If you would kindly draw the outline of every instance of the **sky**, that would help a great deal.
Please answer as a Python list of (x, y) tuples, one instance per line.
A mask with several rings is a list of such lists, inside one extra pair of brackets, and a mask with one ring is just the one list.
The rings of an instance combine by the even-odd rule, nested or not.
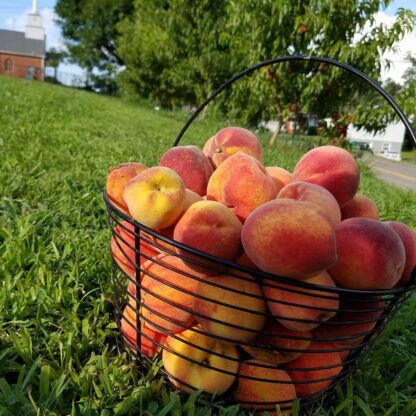
[[(32, 0), (0, 0), (0, 29), (4, 29), (24, 31), (27, 15), (31, 11), (32, 5)], [(392, 78), (399, 83), (402, 76), (408, 65), (404, 60), (407, 51), (411, 51), (416, 52), (416, 30), (412, 33), (407, 35), (397, 46), (397, 51), (386, 53), (384, 57), (393, 61), (390, 71), (384, 70), (382, 74), (382, 79)], [(38, 8), (42, 16), (47, 35), (47, 48), (54, 47), (58, 48), (63, 46), (63, 42), (59, 28), (55, 22), (56, 16), (54, 12), (54, 7), (57, 0), (38, 0)], [(402, 7), (410, 9), (416, 13), (416, 0), (396, 0), (386, 9), (378, 12), (375, 17), (377, 23), (384, 23), (388, 25), (394, 22), (394, 16), (398, 8)], [(76, 65), (66, 65), (59, 68), (62, 71), (79, 74), (82, 72)]]

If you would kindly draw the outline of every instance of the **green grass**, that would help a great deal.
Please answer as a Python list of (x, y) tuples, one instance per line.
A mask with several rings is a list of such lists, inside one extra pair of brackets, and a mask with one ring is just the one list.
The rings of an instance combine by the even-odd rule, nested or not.
[(416, 164), (416, 149), (414, 149), (410, 151), (402, 151), (401, 154), (402, 160), (409, 163)]
[[(156, 373), (141, 374), (122, 346), (113, 316), (110, 258), (108, 248), (110, 232), (107, 228), (102, 192), (108, 168), (124, 161), (140, 161), (149, 165), (156, 164), (160, 156), (171, 144), (186, 119), (186, 114), (156, 111), (148, 104), (136, 104), (45, 84), (0, 78), (0, 152), (1, 156), (0, 189), (0, 415), (10, 416), (37, 415), (208, 415), (212, 414), (233, 415), (239, 413), (236, 407), (221, 410), (202, 404), (194, 405), (195, 397), (178, 396), (165, 387)], [(410, 416), (416, 414), (416, 326), (415, 322), (416, 302), (415, 298), (407, 302), (362, 364), (358, 372), (339, 393), (339, 398), (333, 406), (315, 411), (314, 415), (393, 415)], [(382, 219), (398, 219), (416, 228), (416, 193), (402, 191), (378, 181), (363, 164), (362, 192), (373, 197), (381, 209)], [(292, 140), (265, 150), (265, 162), (291, 169), (307, 145)], [(225, 122), (207, 119), (195, 123), (187, 135), (185, 143), (201, 144)]]

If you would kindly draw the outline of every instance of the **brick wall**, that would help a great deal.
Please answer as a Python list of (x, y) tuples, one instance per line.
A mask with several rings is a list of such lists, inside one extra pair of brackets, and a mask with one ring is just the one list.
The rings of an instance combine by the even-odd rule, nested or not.
[(20, 78), (42, 80), (44, 79), (44, 59), (39, 57), (32, 57), (19, 55), (9, 54), (4, 53), (0, 52), (0, 75), (4, 75), (9, 76)]

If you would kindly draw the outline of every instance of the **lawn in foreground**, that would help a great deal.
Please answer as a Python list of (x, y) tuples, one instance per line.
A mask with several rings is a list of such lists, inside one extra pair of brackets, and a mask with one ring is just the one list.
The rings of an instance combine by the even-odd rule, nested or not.
[[(102, 192), (108, 168), (124, 161), (139, 161), (149, 165), (157, 164), (161, 155), (171, 144), (186, 119), (186, 115), (155, 110), (148, 104), (136, 104), (45, 84), (0, 78), (0, 150), (1, 154), (0, 195), (0, 415), (98, 415), (149, 414), (200, 415), (217, 414), (219, 409), (193, 404), (194, 398), (180, 398), (165, 388), (157, 375), (139, 373), (121, 344), (113, 318), (110, 258), (108, 248), (110, 232), (107, 228)], [(416, 325), (415, 320), (416, 302), (414, 298), (403, 307), (354, 376), (339, 393), (339, 400), (331, 407), (316, 410), (314, 415), (395, 415), (410, 416), (416, 414)], [(398, 219), (416, 228), (416, 193), (400, 191), (377, 180), (364, 164), (361, 191), (375, 199), (382, 212), (382, 219)], [(289, 141), (265, 152), (265, 164), (276, 164), (291, 170), (305, 147)], [(195, 124), (186, 136), (185, 144), (201, 144), (224, 124), (220, 120), (205, 120)], [(239, 413), (235, 407), (219, 411), (222, 415)]]

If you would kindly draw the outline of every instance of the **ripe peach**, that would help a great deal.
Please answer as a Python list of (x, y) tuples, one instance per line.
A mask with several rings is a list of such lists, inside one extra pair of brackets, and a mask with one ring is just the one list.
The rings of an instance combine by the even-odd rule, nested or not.
[(345, 150), (334, 146), (321, 146), (307, 152), (297, 163), (293, 172), (295, 179), (312, 183), (322, 186), (332, 193), (339, 204), (342, 207), (353, 198), (358, 190), (360, 175), (358, 166), (351, 154)]
[[(217, 336), (226, 338), (227, 341), (232, 342), (247, 341), (254, 338), (264, 325), (266, 308), (261, 289), (258, 283), (250, 276), (242, 273), (241, 278), (227, 275), (220, 275), (207, 278), (199, 283), (196, 288), (193, 304), (193, 309), (197, 320), (206, 331)], [(234, 327), (233, 325), (242, 327), (243, 329)], [(243, 308), (246, 310), (240, 310), (235, 308)], [(213, 286), (215, 285), (221, 285), (221, 287)], [(238, 293), (234, 291), (243, 292)]]
[(198, 279), (206, 278), (206, 274), (191, 270), (178, 256), (169, 256), (161, 254), (157, 257), (143, 264), (143, 276), (141, 284), (142, 314), (147, 326), (152, 329), (159, 331), (163, 329), (172, 333), (178, 332), (191, 325), (194, 321), (194, 317), (192, 313), (192, 309), (194, 294), (198, 283)]
[(243, 252), (241, 256), (236, 260), (236, 264), (237, 264), (251, 268), (257, 270), (259, 270), (257, 266), (252, 262), (245, 252)]
[(376, 325), (377, 321), (381, 316), (385, 307), (385, 304), (382, 299), (374, 299), (372, 300), (359, 301), (343, 300), (342, 299), (339, 312), (326, 323), (319, 326), (314, 330), (315, 336), (323, 339), (334, 338), (336, 343), (342, 345), (359, 345), (363, 341), (367, 334), (371, 333)]
[(414, 271), (416, 266), (416, 233), (404, 224), (396, 221), (388, 221), (384, 223), (389, 227), (396, 232), (402, 241), (404, 247), (405, 253), (405, 264), (403, 272), (401, 277), (397, 285), (403, 285), (409, 282), (411, 277), (412, 271)]
[(208, 199), (215, 200), (222, 203), (231, 209), (243, 223), (247, 217), (255, 208), (264, 203), (275, 198), (277, 194), (276, 186), (273, 179), (258, 160), (242, 152), (239, 152), (231, 156), (218, 167), (209, 180), (207, 190), (207, 195)]
[[(308, 396), (323, 390), (330, 386), (335, 378), (342, 370), (342, 361), (338, 352), (332, 352), (329, 350), (339, 350), (336, 344), (329, 342), (324, 342), (312, 341), (307, 352), (306, 352), (294, 360), (286, 364), (287, 371), (292, 380), (300, 383), (295, 385), (296, 392), (299, 397)], [(316, 381), (321, 379), (327, 379), (322, 381)]]
[(357, 194), (354, 198), (347, 203), (341, 210), (342, 220), (355, 217), (365, 217), (374, 219), (379, 221), (379, 211), (375, 202), (366, 196)]
[(143, 171), (148, 168), (144, 164), (136, 162), (130, 162), (121, 164), (110, 169), (107, 178), (106, 187), (106, 191), (107, 195), (113, 204), (121, 211), (128, 214), (128, 209), (126, 204), (123, 198), (123, 194), (124, 188), (127, 182), (134, 177)]
[[(276, 367), (272, 368), (266, 363), (259, 360), (248, 360), (240, 365), (238, 381), (234, 396), (238, 401), (251, 403), (242, 403), (240, 407), (247, 407), (259, 409), (272, 409), (276, 410), (276, 404), (280, 404), (281, 415), (290, 415), (293, 403), (296, 398), (296, 391), (291, 379), (287, 372)], [(270, 402), (270, 404), (261, 404), (261, 402)]]
[(257, 137), (250, 131), (239, 127), (226, 127), (217, 132), (215, 135), (208, 140), (203, 149), (204, 154), (210, 159), (215, 169), (225, 160), (230, 156), (240, 151), (253, 157), (262, 162), (262, 149), (261, 144)]
[[(125, 221), (122, 224), (115, 227), (115, 233), (111, 239), (111, 249), (113, 257), (121, 269), (127, 274), (131, 276), (135, 275), (136, 268), (135, 241), (134, 226)], [(140, 265), (149, 259), (158, 255), (158, 251), (148, 243), (140, 239), (140, 244), (139, 248), (141, 253), (140, 260)]]
[(186, 188), (201, 196), (205, 195), (208, 181), (213, 171), (213, 169), (209, 160), (205, 154), (197, 147), (192, 145), (188, 145), (186, 146), (182, 146), (174, 147), (165, 152), (160, 161), (159, 165), (170, 168), (177, 172), (183, 181)]
[[(240, 238), (242, 226), (237, 217), (226, 207), (219, 202), (211, 201), (198, 201), (189, 207), (176, 224), (174, 232), (174, 240), (214, 256), (233, 261), (239, 257), (242, 251), (241, 242)], [(194, 256), (184, 250), (178, 249), (178, 253), (190, 259), (196, 259), (201, 261), (199, 257)], [(192, 266), (191, 261), (188, 266)]]
[(243, 246), (248, 256), (261, 270), (282, 276), (302, 280), (314, 276), (334, 264), (336, 260), (335, 234), (334, 229), (327, 216), (320, 207), (313, 203), (304, 201), (297, 201), (289, 199), (277, 199), (264, 204), (253, 211), (244, 224), (241, 237)]
[(268, 174), (272, 177), (275, 183), (277, 192), (278, 192), (284, 187), (294, 180), (293, 174), (292, 174), (286, 170), (280, 167), (266, 167), (266, 170)]
[(328, 271), (335, 281), (341, 286), (346, 288), (368, 290), (389, 289), (395, 286), (400, 279), (405, 265), (405, 251), (401, 239), (390, 227), (376, 220), (362, 217), (357, 217), (345, 220), (335, 227), (338, 260)]
[(233, 345), (220, 342), (214, 338), (201, 333), (202, 329), (199, 325), (192, 328), (170, 336), (166, 340), (162, 356), (164, 368), (168, 374), (170, 380), (174, 385), (183, 390), (191, 393), (198, 388), (210, 394), (223, 394), (231, 387), (237, 375), (239, 366), (238, 359), (239, 358), (237, 348)]
[(337, 201), (331, 193), (321, 186), (306, 182), (298, 181), (294, 181), (283, 188), (278, 194), (277, 198), (287, 198), (299, 201), (307, 201), (312, 202), (321, 207), (323, 211), (327, 214), (333, 226), (334, 226), (341, 222), (341, 212)]
[[(318, 326), (320, 321), (324, 321), (329, 319), (336, 314), (339, 306), (338, 294), (329, 292), (297, 287), (265, 279), (263, 289), (269, 309), (279, 322), (286, 327), (295, 331), (308, 331)], [(310, 284), (335, 287), (335, 283), (325, 270), (319, 274), (304, 281)]]
[(251, 341), (251, 345), (242, 344), (241, 347), (254, 358), (270, 364), (281, 364), (292, 360), (301, 355), (302, 351), (308, 348), (312, 334), (308, 331), (296, 331), (288, 329), (282, 325), (275, 319), (268, 319), (265, 325), (259, 334)]
[[(137, 352), (137, 326), (136, 303), (134, 299), (130, 298), (131, 299), (124, 309), (121, 321), (121, 330), (126, 344), (133, 352)], [(154, 331), (147, 326), (145, 322), (141, 321), (140, 328), (140, 349), (148, 358), (153, 358), (158, 350), (159, 346), (164, 344), (166, 337), (166, 335), (162, 333)]]
[(127, 205), (130, 213), (135, 220), (152, 229), (161, 229), (166, 228), (174, 224), (182, 213), (184, 208), (185, 194), (185, 187), (182, 180), (175, 171), (169, 168), (157, 166), (147, 169), (129, 181), (126, 185), (123, 194), (123, 198)]

